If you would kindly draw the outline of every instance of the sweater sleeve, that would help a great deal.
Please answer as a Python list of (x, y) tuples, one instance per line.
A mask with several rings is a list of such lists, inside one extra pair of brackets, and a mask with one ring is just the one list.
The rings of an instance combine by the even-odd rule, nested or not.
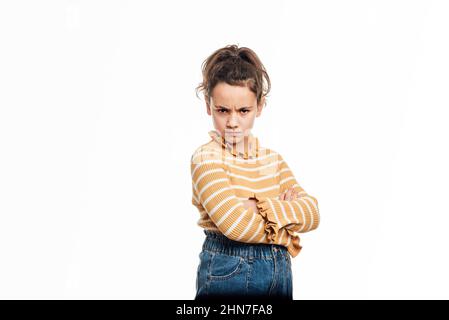
[(284, 228), (291, 230), (295, 232), (304, 233), (316, 229), (320, 222), (320, 217), (317, 199), (309, 194), (299, 185), (287, 164), (283, 159), (281, 155), (278, 155), (280, 163), (279, 166), (280, 174), (279, 174), (281, 193), (292, 186), (298, 192), (299, 198), (295, 200), (281, 200), (265, 197), (261, 197), (254, 193), (254, 198), (257, 202), (257, 206), (261, 215), (269, 221), (276, 224), (279, 229)]
[(235, 192), (230, 183), (222, 161), (217, 155), (212, 152), (209, 156), (194, 154), (191, 159), (191, 172), (193, 189), (197, 199), (222, 234), (232, 240), (249, 243), (275, 243), (278, 235), (278, 224), (273, 221), (266, 220), (260, 215), (255, 212), (251, 207), (245, 208), (243, 202), (236, 197)]

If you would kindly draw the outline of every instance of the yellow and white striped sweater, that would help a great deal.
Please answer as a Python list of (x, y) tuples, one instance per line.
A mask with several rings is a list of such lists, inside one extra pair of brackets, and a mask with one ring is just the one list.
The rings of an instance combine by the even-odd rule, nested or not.
[[(285, 246), (293, 258), (301, 251), (300, 239), (297, 233), (303, 233), (316, 229), (319, 224), (320, 218), (317, 199), (307, 194), (297, 182), (293, 174), (280, 154), (270, 149), (260, 147), (258, 138), (251, 133), (247, 142), (240, 150), (227, 143), (218, 131), (213, 130), (208, 133), (212, 140), (196, 149), (191, 158), (192, 194), (192, 204), (197, 207), (200, 213), (199, 226), (208, 230), (213, 230), (223, 234), (231, 240), (248, 243), (256, 243), (277, 244)], [(279, 200), (279, 195), (290, 187), (294, 187), (301, 197), (293, 201)], [(251, 208), (245, 208), (242, 201), (253, 197), (257, 201), (258, 214)]]

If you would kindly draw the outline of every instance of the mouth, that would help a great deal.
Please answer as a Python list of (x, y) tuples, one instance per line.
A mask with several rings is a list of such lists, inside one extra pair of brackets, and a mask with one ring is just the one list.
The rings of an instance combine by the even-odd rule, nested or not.
[(225, 136), (239, 136), (243, 133), (241, 132), (231, 132), (225, 131)]

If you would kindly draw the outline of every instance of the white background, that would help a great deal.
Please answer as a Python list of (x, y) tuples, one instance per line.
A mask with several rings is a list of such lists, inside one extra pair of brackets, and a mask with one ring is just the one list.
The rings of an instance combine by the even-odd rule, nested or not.
[(196, 224), (200, 215), (191, 203), (190, 156), (198, 146), (209, 141), (208, 131), (214, 128), (201, 99), (196, 98), (194, 89), (201, 80), (201, 63), (215, 50), (231, 43), (250, 47), (259, 55), (273, 81), (268, 104), (252, 130), (262, 144), (282, 154), (302, 187), (320, 201), (321, 227), (300, 237), (303, 250), (293, 261), (294, 299), (449, 299), (449, 236), (448, 171), (449, 5), (448, 1), (128, 1), (71, 1), (2, 1), (0, 11), (0, 299), (194, 299), (196, 270), (204, 234)]

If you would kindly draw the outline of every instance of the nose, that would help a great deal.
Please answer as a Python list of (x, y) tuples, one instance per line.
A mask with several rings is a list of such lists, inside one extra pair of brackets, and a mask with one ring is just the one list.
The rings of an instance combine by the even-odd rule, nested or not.
[(238, 123), (237, 118), (233, 115), (231, 114), (229, 118), (228, 117), (227, 126), (229, 129), (234, 129), (238, 127)]

